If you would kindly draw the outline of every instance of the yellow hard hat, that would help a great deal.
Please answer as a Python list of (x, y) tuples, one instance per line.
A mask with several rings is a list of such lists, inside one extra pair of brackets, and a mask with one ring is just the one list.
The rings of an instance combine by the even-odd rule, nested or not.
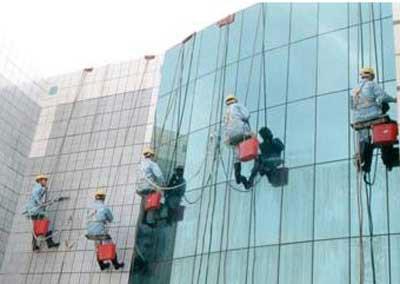
[(46, 179), (44, 180), (48, 180), (47, 176), (41, 174), (37, 176), (36, 176), (35, 180), (37, 181), (35, 182), (39, 182), (39, 180)]
[(95, 197), (100, 196), (98, 197), (103, 196), (105, 197), (106, 195), (105, 191), (103, 189), (99, 188), (98, 188), (95, 193)]
[(373, 68), (371, 67), (365, 67), (360, 70), (360, 75), (367, 74), (375, 75), (375, 72)]
[(145, 148), (143, 151), (143, 155), (146, 156), (153, 155), (155, 154), (153, 149), (149, 148)]
[(232, 101), (235, 101), (236, 103), (237, 99), (234, 95), (228, 95), (225, 99), (225, 103), (228, 104)]

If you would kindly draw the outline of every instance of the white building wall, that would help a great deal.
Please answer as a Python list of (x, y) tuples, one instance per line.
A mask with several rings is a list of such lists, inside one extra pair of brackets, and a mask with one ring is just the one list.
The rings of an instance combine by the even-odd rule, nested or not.
[[(157, 57), (147, 63), (143, 59), (95, 68), (82, 79), (82, 71), (46, 79), (47, 93), (40, 97), (39, 103), (42, 107), (29, 156), (30, 158), (23, 185), (23, 191), (18, 201), (17, 212), (22, 212), (33, 185), (34, 176), (41, 173), (49, 176), (49, 199), (67, 195), (70, 199), (49, 208), (48, 214), (56, 232), (56, 239), (62, 243), (59, 249), (49, 249), (43, 244), (40, 252), (32, 253), (31, 242), (31, 222), (21, 215), (16, 216), (12, 227), (13, 243), (7, 246), (5, 261), (0, 274), (0, 283), (74, 283), (127, 283), (132, 259), (136, 224), (139, 211), (140, 201), (135, 194), (135, 185), (142, 148), (150, 142), (154, 111), (159, 82), (161, 58)], [(88, 203), (92, 201), (96, 187), (104, 187), (107, 193), (106, 203), (110, 206), (114, 214), (115, 222), (111, 227), (110, 232), (117, 245), (117, 255), (126, 264), (122, 271), (111, 270), (101, 273), (95, 258), (94, 244), (84, 238), (85, 228), (84, 216)], [(65, 245), (73, 243), (72, 248)]]

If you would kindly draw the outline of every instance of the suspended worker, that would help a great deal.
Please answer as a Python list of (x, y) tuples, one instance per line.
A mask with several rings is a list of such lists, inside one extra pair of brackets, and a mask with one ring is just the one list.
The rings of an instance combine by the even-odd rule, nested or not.
[(284, 185), (287, 179), (284, 175), (285, 168), (277, 168), (283, 164), (282, 153), (285, 147), (282, 141), (278, 138), (274, 138), (271, 130), (267, 127), (263, 127), (258, 131), (263, 140), (260, 144), (260, 153), (256, 160), (249, 179), (249, 185), (252, 186), (255, 178), (259, 173), (262, 176), (266, 175), (270, 183), (275, 186), (280, 186)]
[(165, 200), (165, 204), (168, 210), (168, 222), (170, 223), (178, 219), (179, 210), (181, 201), (185, 193), (186, 189), (186, 182), (184, 178), (184, 166), (176, 166), (174, 173), (170, 179), (168, 185), (168, 190), (166, 190), (164, 194)]
[[(26, 215), (32, 220), (40, 220), (47, 219), (45, 197), (48, 188), (47, 187), (48, 178), (44, 175), (38, 175), (35, 180), (36, 182), (34, 186), (29, 200), (26, 205)], [(48, 248), (54, 248), (59, 246), (60, 244), (53, 241), (52, 236), (52, 232), (50, 229), (45, 236), (46, 237), (46, 241)], [(34, 250), (38, 250), (39, 246), (35, 234), (33, 234), (32, 245)]]
[[(95, 194), (95, 200), (89, 207), (87, 213), (87, 232), (86, 237), (90, 240), (95, 241), (96, 247), (101, 244), (106, 243), (112, 243), (112, 239), (108, 232), (107, 225), (113, 221), (113, 215), (111, 210), (105, 204), (106, 193), (102, 189), (98, 189)], [(124, 267), (124, 262), (119, 263), (117, 258), (117, 254), (115, 254), (115, 258), (111, 260), (112, 263), (115, 269), (119, 270), (117, 269)], [(110, 263), (105, 262), (98, 259), (97, 260), (101, 270), (104, 270), (110, 267)]]
[[(251, 137), (252, 134), (249, 122), (250, 117), (250, 113), (247, 108), (238, 102), (237, 98), (233, 95), (228, 95), (225, 99), (226, 109), (224, 121), (225, 123), (225, 143), (231, 146), (236, 146), (243, 141)], [(234, 163), (235, 180), (238, 184), (242, 183), (247, 189), (249, 186), (247, 178), (241, 175), (241, 164), (237, 156)]]
[[(165, 180), (162, 172), (158, 164), (154, 161), (155, 153), (153, 149), (149, 148), (145, 148), (143, 152), (143, 158), (141, 162), (141, 168), (143, 176), (142, 180), (137, 193), (143, 197), (147, 197), (151, 193), (157, 191), (157, 187), (161, 187), (165, 185)], [(157, 219), (156, 215), (158, 210), (149, 210), (145, 212), (144, 220), (147, 224), (152, 225), (156, 224)]]
[[(359, 153), (356, 153), (358, 162), (357, 166), (364, 172), (370, 172), (371, 165), (374, 147), (371, 140), (370, 131), (370, 127), (371, 123), (385, 115), (389, 108), (388, 103), (395, 103), (397, 99), (390, 96), (374, 81), (375, 75), (374, 69), (370, 67), (361, 68), (360, 75), (361, 79), (359, 83), (358, 87), (354, 88), (352, 92), (351, 106), (353, 113), (353, 125), (358, 130), (359, 140)], [(382, 150), (382, 158), (384, 162), (391, 160), (393, 148)], [(362, 125), (361, 127), (357, 125)]]

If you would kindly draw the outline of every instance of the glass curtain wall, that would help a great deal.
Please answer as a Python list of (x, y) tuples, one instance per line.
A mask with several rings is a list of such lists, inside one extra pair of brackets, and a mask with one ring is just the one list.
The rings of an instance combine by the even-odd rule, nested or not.
[[(388, 172), (377, 155), (374, 159), (373, 173), (377, 175), (371, 194), (371, 214), (373, 221), (373, 237), (371, 242), (368, 220), (365, 189), (361, 193), (362, 211), (359, 215), (357, 176), (353, 160), (354, 148), (349, 101), (352, 88), (357, 85), (359, 69), (362, 65), (375, 67), (379, 84), (392, 96), (396, 91), (393, 30), (390, 4), (374, 3), (310, 4), (256, 4), (238, 13), (219, 24), (214, 24), (167, 51), (163, 67), (153, 142), (163, 161), (163, 170), (170, 176), (175, 165), (184, 163), (187, 183), (186, 195), (182, 203), (185, 207), (184, 219), (176, 224), (173, 230), (165, 230), (174, 234), (174, 240), (157, 244), (160, 252), (150, 265), (150, 283), (201, 283), (278, 283), (282, 284), (335, 283), (359, 283), (360, 271), (367, 283), (393, 283), (400, 283), (400, 253), (399, 193), (400, 172), (397, 167)], [(233, 93), (251, 112), (250, 124), (255, 132), (265, 125), (284, 143), (284, 166), (289, 169), (288, 184), (274, 187), (265, 176), (256, 178), (255, 186), (248, 191), (235, 183), (233, 173), (234, 151), (223, 143), (223, 129), (224, 97)], [(252, 161), (242, 164), (242, 175), (249, 176), (253, 165)], [(360, 224), (363, 236), (360, 243)], [(390, 116), (395, 117), (393, 109)]]

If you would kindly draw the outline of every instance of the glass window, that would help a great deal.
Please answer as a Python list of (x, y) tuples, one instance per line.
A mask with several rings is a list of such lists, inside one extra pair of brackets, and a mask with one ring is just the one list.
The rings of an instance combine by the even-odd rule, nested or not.
[[(289, 181), (288, 186), (284, 189), (282, 205), (282, 242), (293, 242), (309, 240), (312, 238), (313, 214), (313, 167), (304, 167), (306, 168), (290, 169), (289, 174)], [(283, 282), (286, 283), (295, 283), (293, 282)], [(303, 202), (299, 202), (300, 199)]]
[[(376, 279), (376, 283), (390, 283), (389, 278), (389, 265), (388, 250), (384, 248), (386, 248), (388, 244), (387, 241), (387, 236), (374, 236), (374, 255), (375, 263)], [(351, 277), (351, 283), (360, 283), (359, 277), (360, 275), (359, 270), (360, 260), (359, 243), (359, 239), (353, 239), (351, 242), (351, 268), (352, 272)], [(369, 238), (366, 237), (364, 240), (364, 264), (365, 262), (364, 271), (364, 276), (365, 282), (373, 283), (372, 276), (372, 270), (370, 252)]]
[(348, 3), (319, 3), (319, 33), (323, 33), (342, 28), (347, 25), (347, 9)]
[(264, 93), (262, 92), (261, 61), (261, 55), (257, 55), (253, 57), (240, 63), (244, 63), (240, 65), (238, 79), (238, 90), (240, 90), (240, 96), (242, 99), (243, 104), (245, 104), (250, 111), (253, 111), (262, 108), (263, 106)]
[(379, 4), (381, 11), (380, 11), (376, 9), (375, 10), (375, 14), (377, 10), (378, 11), (379, 11), (379, 17), (387, 17), (392, 15), (392, 4), (390, 3), (379, 3)]
[(286, 146), (285, 157), (287, 165), (291, 167), (296, 166), (314, 163), (314, 139), (315, 131), (314, 127), (315, 105), (314, 99), (310, 99), (287, 105), (287, 112)]
[[(374, 234), (382, 234), (387, 233), (387, 221), (386, 190), (384, 190), (386, 186), (385, 168), (380, 160), (380, 157), (374, 157), (372, 164), (371, 174), (374, 175), (375, 159), (378, 158), (378, 162), (376, 174), (376, 180), (373, 186), (371, 204), (371, 209), (374, 226)], [(351, 184), (351, 220), (352, 236), (359, 235), (359, 219), (357, 197), (357, 178), (355, 166), (351, 166), (351, 179), (350, 177)], [(364, 183), (362, 189), (363, 217), (363, 231), (365, 235), (369, 235), (368, 219), (366, 197)], [(375, 190), (379, 188), (383, 190)], [(381, 220), (378, 222), (375, 220)]]
[(286, 98), (287, 84), (287, 66), (288, 48), (284, 47), (266, 53), (265, 59), (266, 61), (266, 74), (267, 102), (267, 106), (273, 106), (279, 104), (284, 103)]
[[(383, 20), (382, 19), (383, 37), (383, 55), (384, 61), (383, 59), (384, 69), (384, 76), (385, 80), (391, 80), (396, 79), (396, 70), (394, 62), (393, 55), (395, 54), (394, 41), (393, 29), (392, 20), (391, 18)], [(377, 39), (378, 42), (381, 39)], [(382, 54), (379, 55), (382, 56)]]
[(240, 58), (244, 58), (255, 54), (261, 52), (262, 42), (262, 21), (261, 4), (257, 4), (243, 11), (243, 15), (244, 19), (243, 18), (243, 23), (241, 37), (241, 43)]
[(395, 283), (400, 281), (400, 236), (398, 235), (394, 235), (390, 237), (391, 245), (390, 257), (391, 261), (391, 266), (388, 268), (391, 269), (391, 277), (392, 283)]
[[(315, 238), (318, 239), (344, 237), (348, 235), (349, 227), (348, 223), (349, 221), (348, 215), (349, 205), (348, 201), (349, 197), (348, 181), (349, 177), (348, 172), (348, 162), (340, 162), (331, 164), (318, 165), (316, 169), (315, 211)], [(339, 284), (344, 282), (335, 282)]]
[(347, 40), (348, 34), (347, 29), (343, 31), (340, 31), (326, 34), (319, 37), (318, 66), (318, 94), (341, 90), (348, 89), (348, 47)]
[(316, 87), (316, 58), (317, 60), (316, 51), (316, 39), (315, 38), (306, 40), (292, 45), (290, 51), (290, 59), (289, 82), (289, 96), (288, 94), (289, 101), (309, 97), (314, 96)]
[(315, 242), (314, 255), (314, 272), (313, 283), (320, 284), (326, 284), (349, 283), (349, 277), (350, 279), (349, 270), (349, 247), (348, 240), (344, 240)]
[(291, 35), (291, 41), (295, 41), (303, 39), (311, 36), (315, 36), (317, 33), (317, 4), (311, 3), (292, 3), (292, 12)]
[[(211, 71), (215, 71), (218, 55), (218, 51), (221, 50), (220, 45), (220, 37), (222, 37), (221, 29), (216, 25), (213, 25), (201, 32), (202, 41), (201, 39), (201, 48), (199, 62), (199, 75), (202, 75)], [(221, 53), (219, 59), (222, 55)]]
[(208, 126), (210, 120), (210, 116), (213, 108), (213, 100), (212, 98), (216, 97), (214, 93), (216, 89), (213, 84), (216, 79), (216, 74), (214, 73), (209, 74), (209, 75), (199, 78), (196, 85), (196, 93), (195, 91), (194, 105), (195, 107), (193, 115), (197, 118), (192, 120), (192, 125), (191, 127), (192, 131), (201, 128)]
[(229, 25), (229, 40), (227, 58), (227, 63), (231, 63), (236, 61), (239, 60), (239, 54), (241, 38), (241, 29), (243, 20), (243, 16), (244, 12), (240, 11), (241, 12), (235, 13), (235, 18), (234, 22)]
[[(256, 237), (257, 245), (267, 245), (276, 244), (279, 242), (280, 214), (280, 209), (281, 191), (276, 189), (271, 186), (266, 177), (262, 177), (257, 186), (254, 190), (256, 190), (256, 200), (255, 204), (256, 212)], [(269, 206), (265, 206), (266, 203)]]
[(282, 45), (287, 44), (289, 40), (289, 31), (290, 9), (290, 4), (286, 3), (269, 3), (263, 5), (266, 5), (264, 9), (266, 15), (265, 44), (267, 49)]
[(181, 50), (180, 46), (178, 46), (168, 50), (165, 55), (164, 61), (161, 69), (162, 77), (163, 78), (160, 83), (160, 87), (159, 94), (162, 95), (167, 93), (171, 91), (174, 86), (178, 83), (176, 77), (179, 76), (179, 69), (181, 57)]
[(312, 250), (311, 243), (302, 243), (298, 244), (285, 245), (281, 247), (280, 272), (279, 283), (292, 284), (292, 283), (301, 284), (307, 284), (312, 283), (311, 278), (312, 273), (311, 272), (311, 260)]
[(347, 158), (349, 154), (348, 151), (348, 139), (349, 127), (348, 114), (349, 110), (347, 102), (348, 98), (348, 92), (335, 93), (335, 94), (318, 97), (317, 102), (317, 135), (316, 156), (317, 162), (322, 162), (331, 160), (335, 160)]

